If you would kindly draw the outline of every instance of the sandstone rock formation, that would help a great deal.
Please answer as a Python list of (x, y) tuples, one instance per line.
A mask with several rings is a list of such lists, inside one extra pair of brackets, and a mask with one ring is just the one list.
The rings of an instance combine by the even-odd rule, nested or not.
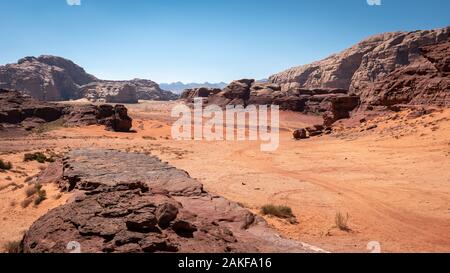
[(161, 90), (159, 86), (155, 82), (148, 80), (135, 79), (130, 81), (99, 81), (81, 87), (80, 92), (82, 96), (92, 101), (103, 101), (109, 103), (136, 103), (140, 100), (153, 100), (162, 101), (175, 100), (179, 98), (179, 96), (168, 91)]
[(3, 129), (21, 130), (30, 131), (37, 127), (46, 123), (61, 120), (61, 124), (68, 126), (80, 126), (100, 124), (105, 125), (107, 129), (122, 132), (128, 132), (132, 126), (132, 119), (128, 116), (127, 109), (122, 105), (101, 105), (97, 106), (93, 105), (71, 105), (51, 103), (39, 101), (21, 93), (22, 92), (0, 89), (0, 123)]
[(73, 202), (52, 210), (35, 222), (25, 234), (22, 243), (22, 250), (27, 253), (58, 252), (71, 252), (67, 247), (70, 242), (80, 243), (81, 252), (174, 252), (191, 253), (206, 252), (210, 253), (237, 252), (314, 252), (319, 251), (301, 243), (281, 238), (270, 229), (264, 220), (254, 215), (237, 204), (205, 192), (201, 183), (193, 179), (185, 172), (174, 168), (152, 156), (108, 150), (95, 150), (83, 149), (71, 151), (60, 165), (62, 174), (58, 184), (63, 191), (81, 191)]
[(202, 88), (202, 89), (187, 90), (182, 94), (181, 98), (191, 104), (196, 97), (204, 98), (204, 102), (208, 104), (215, 104), (223, 107), (227, 105), (240, 105), (244, 106), (251, 105), (279, 105), (280, 109), (315, 114), (324, 116), (326, 126), (329, 126), (337, 120), (350, 117), (350, 113), (358, 106), (360, 101), (358, 96), (347, 94), (347, 91), (342, 89), (304, 89), (298, 88), (286, 91), (282, 91), (281, 86), (277, 84), (256, 82), (254, 80), (242, 79), (231, 83), (222, 90)]
[(40, 124), (55, 121), (61, 118), (64, 112), (65, 106), (38, 101), (26, 95), (23, 95), (18, 92), (0, 89), (0, 123), (14, 127), (16, 124), (21, 124), (25, 125), (25, 129), (29, 130)]
[(115, 105), (103, 104), (101, 105), (81, 105), (67, 106), (64, 111), (64, 121), (66, 126), (74, 127), (101, 124), (99, 125), (104, 125), (107, 130), (119, 132), (129, 132), (132, 127), (132, 118), (128, 116), (128, 109), (123, 105)]
[(160, 89), (154, 81), (137, 79), (129, 81), (102, 81), (91, 75), (86, 73), (85, 70), (71, 61), (60, 57), (50, 56), (41, 56), (39, 57), (27, 57), (19, 60), (17, 64), (9, 64), (4, 66), (0, 66), (0, 88), (18, 90), (39, 100), (46, 101), (53, 101), (70, 100), (83, 98), (87, 98), (93, 101), (102, 100), (100, 101), (115, 103), (136, 103), (138, 99), (147, 100), (171, 100), (178, 99), (178, 95)]
[(69, 60), (58, 57), (50, 56), (41, 56), (39, 57), (27, 57), (19, 60), (17, 64), (9, 64), (4, 66), (0, 66), (0, 88), (18, 90), (35, 98), (44, 101), (57, 101), (62, 100), (77, 99), (81, 97), (79, 93), (79, 87), (98, 80), (93, 76), (88, 74), (80, 67)]
[[(422, 63), (421, 47), (440, 43), (449, 40), (450, 26), (442, 29), (408, 32), (401, 32), (387, 33), (373, 36), (342, 52), (331, 56), (323, 60), (306, 65), (293, 68), (270, 77), (270, 81), (280, 85), (283, 91), (295, 90), (301, 88), (309, 89), (314, 88), (337, 88), (347, 90), (359, 96), (363, 106), (379, 98), (375, 98), (372, 89), (377, 82), (398, 69), (418, 62)], [(425, 103), (441, 105), (443, 100), (440, 95), (434, 96), (430, 95)], [(410, 101), (406, 100), (405, 103), (415, 103), (414, 99)], [(423, 70), (418, 73), (429, 73)], [(431, 93), (436, 93), (436, 91), (427, 91)]]

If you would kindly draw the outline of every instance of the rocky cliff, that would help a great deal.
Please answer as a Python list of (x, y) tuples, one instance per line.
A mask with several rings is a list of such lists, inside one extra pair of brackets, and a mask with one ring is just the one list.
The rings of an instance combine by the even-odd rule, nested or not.
[(56, 101), (77, 99), (84, 98), (94, 101), (98, 100), (115, 103), (136, 103), (138, 99), (149, 100), (173, 100), (179, 97), (175, 94), (162, 90), (154, 81), (137, 79), (129, 81), (108, 81), (100, 80), (93, 76), (85, 72), (85, 70), (71, 61), (60, 57), (52, 56), (41, 56), (39, 57), (27, 57), (20, 60), (15, 64), (9, 64), (4, 66), (0, 66), (0, 88), (18, 90), (35, 98), (44, 101)]
[[(371, 37), (346, 50), (320, 61), (290, 69), (270, 77), (270, 82), (280, 84), (283, 91), (293, 90), (299, 88), (336, 88), (348, 90), (360, 97), (363, 105), (379, 100), (372, 91), (376, 86), (380, 86), (377, 82), (382, 81), (389, 75), (397, 70), (410, 65), (423, 66), (425, 62), (421, 51), (422, 47), (439, 44), (449, 39), (450, 27), (440, 29), (409, 32), (397, 32), (380, 34)], [(426, 103), (442, 105), (442, 100), (425, 99)], [(415, 102), (408, 99), (404, 103)]]

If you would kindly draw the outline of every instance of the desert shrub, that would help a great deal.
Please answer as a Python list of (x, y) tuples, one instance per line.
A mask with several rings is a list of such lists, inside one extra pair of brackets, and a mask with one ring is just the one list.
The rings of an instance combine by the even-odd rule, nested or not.
[(20, 204), (22, 208), (26, 208), (33, 202), (33, 198), (29, 197), (25, 199), (20, 203), (22, 204)]
[(29, 186), (25, 191), (26, 196), (29, 197), (30, 197), (36, 194), (38, 190), (38, 189), (37, 185), (31, 185), (33, 186)]
[(26, 202), (27, 202), (25, 207), (27, 207), (29, 205), (30, 201), (29, 202), (28, 199), (33, 200), (32, 196), (36, 196), (34, 199), (34, 203), (36, 206), (43, 202), (43, 201), (47, 199), (47, 195), (46, 191), (42, 189), (42, 185), (40, 184), (36, 184), (32, 186), (31, 186), (26, 189), (25, 193), (27, 197), (28, 198), (23, 201), (27, 200)]
[(278, 206), (270, 204), (268, 205), (266, 205), (261, 208), (261, 213), (264, 215), (271, 215), (280, 218), (295, 218), (295, 216), (294, 216), (291, 208), (286, 206)]
[(38, 163), (53, 162), (56, 161), (52, 158), (54, 157), (47, 157), (44, 153), (40, 152), (35, 152), (37, 153), (28, 153), (24, 155), (24, 162), (35, 161), (40, 162)]
[(5, 243), (3, 246), (4, 251), (7, 253), (20, 253), (21, 251), (21, 241), (12, 241)]
[(34, 201), (34, 205), (38, 206), (41, 203), (45, 200), (47, 199), (47, 195), (45, 190), (39, 189), (37, 193), (37, 196)]
[(348, 231), (352, 231), (351, 230), (348, 225), (348, 223), (349, 215), (347, 214), (344, 216), (341, 212), (337, 212), (335, 218), (335, 223), (336, 227), (343, 231), (350, 232)]
[(13, 167), (11, 162), (4, 162), (4, 161), (0, 159), (0, 171), (2, 171), (11, 170), (12, 168)]
[(150, 136), (143, 136), (142, 138), (145, 140), (158, 140), (154, 137)]

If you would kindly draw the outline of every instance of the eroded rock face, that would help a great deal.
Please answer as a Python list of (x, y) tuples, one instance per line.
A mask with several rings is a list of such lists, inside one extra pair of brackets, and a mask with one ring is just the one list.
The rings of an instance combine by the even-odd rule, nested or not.
[(148, 80), (136, 79), (128, 81), (103, 81), (85, 72), (85, 70), (71, 61), (60, 57), (52, 56), (42, 56), (38, 57), (27, 57), (20, 60), (15, 64), (9, 64), (4, 66), (0, 66), (0, 88), (17, 90), (29, 95), (36, 99), (43, 101), (51, 101), (74, 100), (84, 98), (94, 101), (101, 101), (109, 103), (137, 103), (138, 100), (160, 100), (162, 101), (178, 99), (178, 95), (160, 89), (159, 85), (152, 81)]
[(43, 123), (55, 121), (61, 118), (64, 112), (65, 106), (53, 104), (38, 101), (28, 96), (15, 91), (0, 89), (0, 123), (13, 125), (26, 124), (27, 129)]
[(390, 74), (382, 78), (374, 84), (374, 86), (365, 92), (366, 102), (366, 106), (391, 106), (399, 104), (426, 105), (432, 105), (446, 107), (450, 106), (450, 41), (421, 48), (421, 57), (418, 57), (413, 63), (397, 69)]
[[(336, 88), (348, 90), (361, 98), (362, 104), (366, 104), (373, 100), (372, 88), (375, 83), (396, 70), (414, 63), (422, 58), (419, 48), (429, 45), (440, 43), (449, 39), (450, 26), (442, 29), (422, 31), (387, 33), (373, 36), (342, 52), (331, 56), (323, 60), (307, 65), (295, 67), (270, 77), (270, 81), (280, 85), (283, 91), (299, 88)], [(441, 98), (434, 100), (429, 98), (426, 103), (436, 104), (440, 104)], [(423, 70), (419, 73), (429, 73)]]
[(81, 149), (70, 152), (59, 166), (62, 170), (59, 185), (63, 191), (81, 191), (73, 202), (52, 210), (35, 222), (25, 234), (22, 243), (23, 251), (27, 253), (55, 252), (62, 253), (72, 251), (66, 248), (70, 242), (76, 242), (80, 244), (82, 252), (180, 252), (184, 253), (197, 252), (219, 253), (224, 252), (315, 252), (310, 248), (298, 242), (281, 238), (268, 227), (265, 221), (236, 204), (221, 197), (211, 195), (203, 190), (202, 185), (185, 172), (172, 167), (151, 156), (108, 150)]
[(99, 80), (91, 75), (86, 73), (83, 68), (79, 67), (71, 61), (63, 58), (52, 56), (41, 56), (39, 57), (27, 57), (19, 60), (17, 64), (9, 64), (4, 66), (0, 66), (0, 88), (18, 90), (39, 100), (46, 101), (56, 101), (73, 99), (77, 99), (81, 98), (79, 91), (79, 87), (85, 84)]

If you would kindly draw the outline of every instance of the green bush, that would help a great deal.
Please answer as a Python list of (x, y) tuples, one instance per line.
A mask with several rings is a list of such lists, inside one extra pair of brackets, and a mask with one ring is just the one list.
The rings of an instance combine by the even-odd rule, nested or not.
[(24, 155), (24, 161), (27, 162), (32, 161), (36, 161), (40, 163), (50, 162), (54, 162), (55, 160), (54, 161), (53, 157), (47, 157), (44, 153), (40, 152), (35, 152), (37, 153), (28, 153)]
[(39, 189), (37, 193), (37, 196), (34, 201), (34, 205), (38, 206), (41, 203), (45, 200), (47, 199), (47, 195), (45, 190)]
[(283, 219), (291, 218), (295, 218), (291, 208), (286, 206), (278, 206), (270, 204), (268, 205), (266, 205), (261, 208), (261, 213), (264, 215), (271, 215), (280, 218), (285, 218)]

